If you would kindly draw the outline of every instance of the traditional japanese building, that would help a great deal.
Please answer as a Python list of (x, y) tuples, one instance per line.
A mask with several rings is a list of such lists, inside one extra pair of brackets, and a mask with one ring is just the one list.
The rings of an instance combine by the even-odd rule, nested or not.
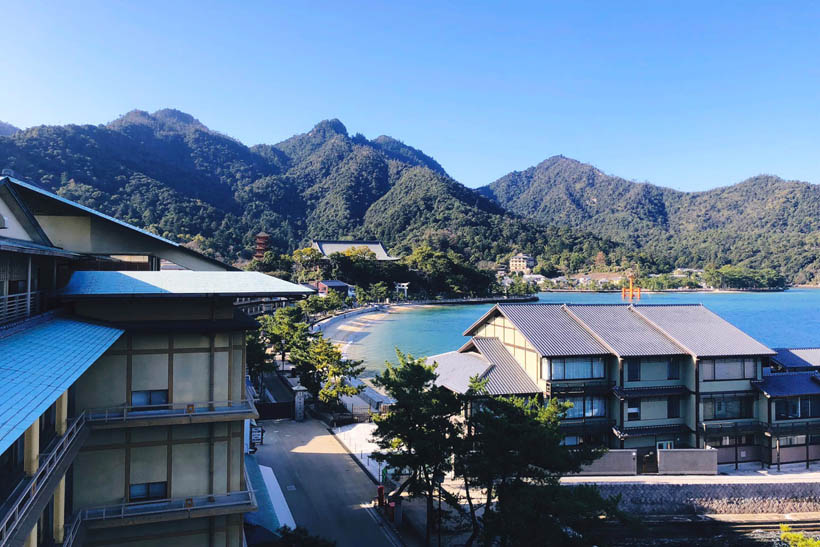
[[(456, 351), (429, 358), (439, 364), (439, 384), (462, 393), (472, 375), (492, 379), (490, 395), (526, 395), (534, 392), (546, 399), (553, 397), (573, 403), (562, 424), (566, 444), (595, 443), (614, 448), (637, 448), (640, 458), (661, 448), (712, 447), (719, 450), (719, 462), (760, 461), (769, 464), (820, 458), (820, 419), (816, 437), (810, 437), (814, 418), (820, 418), (820, 382), (817, 372), (773, 373), (769, 370), (776, 353), (701, 305), (603, 305), (497, 304), (464, 332), (472, 340)], [(801, 447), (801, 451), (784, 451), (785, 445)], [(816, 452), (807, 447), (817, 440)]]
[[(256, 509), (256, 498), (244, 471), (245, 420), (258, 416), (246, 389), (245, 333), (258, 325), (235, 307), (236, 298), (298, 298), (312, 291), (259, 273), (242, 272), (170, 241), (67, 200), (29, 183), (3, 177), (0, 181), (0, 465), (0, 545), (76, 545), (244, 545), (242, 514)], [(178, 265), (184, 270), (158, 271), (162, 259)]]
[(355, 249), (363, 248), (375, 254), (376, 260), (385, 261), (393, 261), (398, 260), (398, 258), (390, 256), (380, 241), (374, 240), (313, 240), (311, 244), (312, 248), (318, 250), (323, 256), (328, 257), (334, 253), (341, 253)]

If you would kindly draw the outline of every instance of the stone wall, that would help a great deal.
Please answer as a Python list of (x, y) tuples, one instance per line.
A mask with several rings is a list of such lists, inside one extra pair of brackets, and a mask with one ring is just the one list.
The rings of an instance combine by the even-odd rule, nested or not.
[(658, 473), (668, 475), (680, 474), (713, 475), (717, 474), (718, 451), (713, 449), (678, 449), (664, 450), (662, 449), (657, 451), (658, 463)]
[(621, 495), (620, 509), (635, 514), (650, 515), (736, 513), (780, 513), (820, 511), (820, 483), (760, 483), (748, 484), (726, 483), (694, 484), (661, 484), (620, 482), (622, 483), (601, 483), (597, 484), (601, 494), (607, 497)]
[(589, 465), (582, 468), (578, 475), (596, 475), (600, 476), (609, 475), (637, 475), (637, 451), (633, 449), (613, 449), (607, 451), (604, 455), (594, 461)]

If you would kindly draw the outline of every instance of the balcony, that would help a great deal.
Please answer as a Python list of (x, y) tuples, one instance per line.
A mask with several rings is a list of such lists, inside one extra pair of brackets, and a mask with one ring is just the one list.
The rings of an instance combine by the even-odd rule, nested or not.
[(554, 380), (547, 383), (546, 393), (548, 397), (557, 397), (559, 398), (575, 394), (608, 394), (615, 384), (614, 382), (604, 379), (593, 379), (589, 380)]
[(23, 293), (4, 296), (0, 296), (0, 325), (3, 325), (24, 320), (33, 315), (40, 313), (44, 307), (44, 294), (41, 290), (36, 292)]
[[(85, 509), (79, 512), (79, 517), (87, 528), (103, 528), (184, 519), (249, 512), (257, 510), (257, 504), (253, 489), (244, 490), (222, 494), (205, 495), (126, 503), (108, 506)], [(250, 484), (247, 472), (245, 472), (245, 485)]]
[(97, 429), (124, 427), (138, 427), (154, 425), (170, 425), (232, 421), (244, 419), (258, 419), (258, 413), (254, 405), (252, 395), (246, 388), (246, 399), (235, 401), (186, 402), (141, 406), (125, 405), (116, 407), (87, 409), (85, 413), (87, 422)]
[(48, 451), (40, 455), (39, 467), (33, 476), (25, 477), (9, 497), (8, 501), (0, 508), (0, 547), (12, 544), (21, 544), (38, 519), (41, 512), (50, 500), (54, 490), (78, 452), (88, 434), (88, 430), (85, 426), (85, 415), (81, 415), (69, 423), (65, 434), (53, 440), (49, 446)]

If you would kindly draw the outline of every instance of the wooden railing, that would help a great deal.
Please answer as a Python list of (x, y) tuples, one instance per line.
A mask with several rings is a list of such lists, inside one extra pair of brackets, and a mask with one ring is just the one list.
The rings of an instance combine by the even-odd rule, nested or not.
[(51, 451), (40, 455), (39, 467), (33, 476), (24, 478), (21, 483), (11, 496), (14, 501), (0, 521), (0, 547), (6, 546), (10, 541), (16, 527), (25, 517), (46, 483), (64, 456), (69, 450), (81, 432), (85, 424), (85, 413), (72, 421), (63, 435), (57, 438)]
[(5, 296), (0, 296), (0, 325), (22, 320), (32, 315), (36, 315), (42, 311), (43, 303), (43, 294), (40, 290), (39, 292), (23, 293)]

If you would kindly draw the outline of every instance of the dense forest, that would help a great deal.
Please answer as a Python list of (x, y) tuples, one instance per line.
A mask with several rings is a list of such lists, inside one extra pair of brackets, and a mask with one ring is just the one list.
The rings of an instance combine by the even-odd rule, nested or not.
[(817, 281), (820, 267), (820, 186), (804, 182), (788, 181), (772, 176), (758, 176), (734, 185), (701, 192), (688, 193), (606, 175), (594, 167), (560, 156), (556, 156), (526, 170), (509, 174), (478, 190), (511, 212), (543, 222), (570, 227), (583, 227), (597, 234), (670, 261), (677, 267), (701, 267), (731, 264), (757, 269), (770, 268), (798, 283)]
[(229, 262), (250, 260), (254, 235), (263, 230), (272, 235), (272, 251), (277, 255), (303, 247), (313, 238), (380, 238), (395, 256), (406, 256), (422, 244), (441, 252), (455, 252), (471, 264), (487, 268), (521, 250), (538, 257), (538, 272), (547, 275), (592, 269), (615, 270), (637, 267), (642, 274), (667, 272), (676, 267), (716, 267), (729, 264), (754, 269), (769, 268), (795, 282), (815, 282), (820, 270), (820, 187), (763, 175), (733, 186), (697, 193), (686, 193), (608, 176), (593, 167), (556, 156), (522, 172), (514, 172), (475, 192), (457, 182), (432, 158), (392, 137), (351, 135), (339, 120), (323, 120), (310, 131), (273, 145), (249, 146), (208, 128), (188, 114), (168, 109), (151, 113), (135, 110), (106, 125), (40, 126), (22, 130), (9, 126), (0, 140), (0, 168), (12, 168), (18, 176), (70, 198)]
[(574, 271), (589, 266), (601, 252), (615, 265), (644, 261), (649, 269), (664, 267), (607, 239), (566, 227), (552, 227), (508, 213), (501, 206), (454, 181), (433, 158), (386, 135), (370, 140), (360, 134), (350, 135), (339, 120), (322, 121), (307, 133), (296, 135), (278, 144), (249, 146), (207, 128), (192, 116), (172, 109), (152, 113), (133, 111), (106, 126), (37, 126), (0, 139), (0, 166), (14, 169), (17, 176), (40, 184), (64, 196), (227, 261), (250, 258), (254, 235), (263, 230), (270, 234), (274, 254), (290, 252), (307, 244), (311, 238), (380, 238), (395, 256), (405, 256), (424, 243), (437, 251), (457, 253), (472, 264), (491, 263), (521, 249), (538, 256), (546, 269)]

